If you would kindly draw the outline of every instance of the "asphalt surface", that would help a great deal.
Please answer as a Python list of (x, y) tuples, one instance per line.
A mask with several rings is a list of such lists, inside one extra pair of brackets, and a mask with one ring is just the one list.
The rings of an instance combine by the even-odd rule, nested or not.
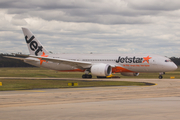
[(180, 120), (180, 79), (117, 79), (112, 80), (125, 81), (129, 81), (146, 82), (157, 83), (153, 86), (144, 87), (140, 86), (108, 87), (97, 87), (61, 89), (43, 89), (33, 90), (11, 91), (0, 91), (0, 120), (18, 120), (23, 119), (30, 120), (34, 119), (43, 120), (55, 120), (59, 119), (64, 120), (115, 120), (123, 119), (134, 120), (150, 120), (154, 119), (163, 120)]

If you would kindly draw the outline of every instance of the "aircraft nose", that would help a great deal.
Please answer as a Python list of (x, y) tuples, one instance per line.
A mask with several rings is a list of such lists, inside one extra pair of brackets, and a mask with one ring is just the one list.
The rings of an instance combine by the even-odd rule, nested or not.
[(177, 69), (178, 68), (176, 64), (172, 62), (171, 66), (170, 67), (171, 70), (173, 71)]
[(176, 64), (174, 62), (173, 65), (174, 63), (173, 69), (176, 70), (178, 68)]
[(169, 71), (173, 71), (177, 69), (177, 65), (173, 62), (169, 62), (167, 63), (166, 64), (166, 65), (162, 67), (162, 70), (168, 72)]

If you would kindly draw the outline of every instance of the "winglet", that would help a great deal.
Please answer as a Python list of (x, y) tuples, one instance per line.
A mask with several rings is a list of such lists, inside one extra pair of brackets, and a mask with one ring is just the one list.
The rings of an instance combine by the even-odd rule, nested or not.
[(49, 54), (45, 48), (43, 46), (36, 38), (30, 30), (26, 28), (22, 28), (22, 30), (24, 34), (27, 45), (29, 50), (31, 56), (32, 55), (41, 56), (43, 53), (44, 51), (45, 54)]

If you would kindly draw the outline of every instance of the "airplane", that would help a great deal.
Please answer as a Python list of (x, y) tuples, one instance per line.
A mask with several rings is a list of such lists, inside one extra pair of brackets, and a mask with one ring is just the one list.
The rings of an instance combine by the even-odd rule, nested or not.
[(112, 75), (112, 73), (120, 73), (125, 76), (138, 76), (140, 72), (141, 73), (151, 73), (158, 72), (159, 74), (159, 79), (162, 79), (163, 77), (162, 75), (166, 72), (173, 71), (177, 69), (177, 67), (174, 62), (172, 62), (169, 58), (162, 56), (151, 54), (55, 54), (49, 53), (28, 28), (22, 28), (25, 38), (30, 54), (27, 58), (14, 57), (6, 56), (6, 57), (10, 58), (23, 60), (24, 62), (35, 66), (42, 67), (58, 71), (67, 72), (84, 72), (84, 73), (81, 78), (92, 78), (92, 74), (93, 75), (97, 76), (97, 78), (104, 78), (108, 76)]

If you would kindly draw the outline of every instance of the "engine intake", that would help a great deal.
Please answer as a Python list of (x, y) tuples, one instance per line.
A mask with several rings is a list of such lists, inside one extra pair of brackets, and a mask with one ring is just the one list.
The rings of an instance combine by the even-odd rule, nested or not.
[(108, 76), (112, 73), (112, 69), (110, 65), (101, 63), (102, 64), (96, 64), (91, 67), (91, 69), (90, 69), (92, 74), (98, 76)]

